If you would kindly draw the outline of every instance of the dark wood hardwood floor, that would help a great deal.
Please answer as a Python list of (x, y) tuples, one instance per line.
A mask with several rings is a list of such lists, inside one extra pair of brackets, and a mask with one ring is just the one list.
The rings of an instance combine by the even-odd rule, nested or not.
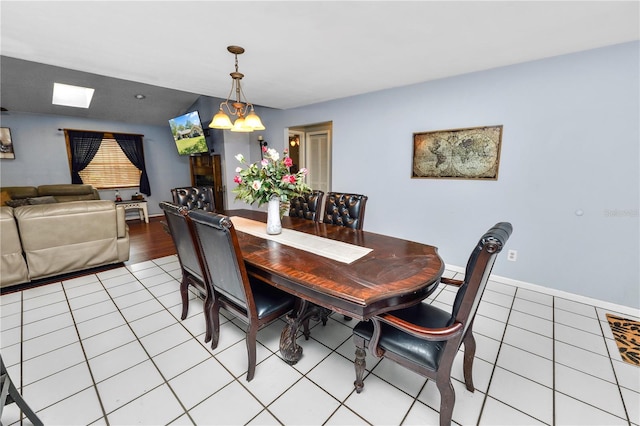
[(130, 237), (130, 259), (124, 264), (128, 265), (166, 256), (176, 254), (176, 250), (171, 236), (166, 232), (162, 223), (164, 220), (164, 216), (150, 217), (148, 224), (143, 221), (137, 220), (132, 220), (128, 221)]

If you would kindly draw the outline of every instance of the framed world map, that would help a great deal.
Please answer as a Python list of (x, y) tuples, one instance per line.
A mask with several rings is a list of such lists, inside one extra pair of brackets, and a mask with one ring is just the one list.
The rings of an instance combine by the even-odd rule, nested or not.
[(476, 179), (483, 180), (497, 180), (502, 138), (502, 125), (468, 128), (414, 133), (412, 178)]

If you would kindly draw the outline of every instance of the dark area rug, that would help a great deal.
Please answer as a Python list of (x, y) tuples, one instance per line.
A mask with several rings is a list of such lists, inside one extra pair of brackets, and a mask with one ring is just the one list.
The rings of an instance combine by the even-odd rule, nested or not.
[(623, 360), (628, 363), (638, 366), (640, 366), (640, 322), (638, 321), (615, 316), (610, 314), (606, 314), (610, 326), (620, 353)]

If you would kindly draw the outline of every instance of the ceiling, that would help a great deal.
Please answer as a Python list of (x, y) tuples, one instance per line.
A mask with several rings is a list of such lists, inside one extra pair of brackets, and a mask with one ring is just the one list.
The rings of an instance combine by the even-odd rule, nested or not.
[[(226, 99), (231, 86), (230, 72), (234, 70), (234, 57), (225, 49), (229, 45), (241, 45), (247, 51), (238, 57), (240, 71), (244, 73), (243, 88), (248, 100), (257, 105), (283, 109), (478, 71), (640, 39), (640, 2), (636, 1), (336, 1), (17, 1), (0, 1), (1, 70), (1, 107), (14, 111), (67, 115), (149, 124), (166, 124), (167, 119), (184, 112), (201, 94)], [(96, 88), (96, 93), (89, 110), (51, 105), (52, 81)], [(139, 102), (133, 95), (143, 93), (147, 98)]]

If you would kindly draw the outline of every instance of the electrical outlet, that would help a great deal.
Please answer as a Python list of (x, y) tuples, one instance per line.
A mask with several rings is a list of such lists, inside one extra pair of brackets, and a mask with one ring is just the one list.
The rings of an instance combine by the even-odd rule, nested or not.
[(517, 250), (508, 250), (507, 256), (507, 260), (515, 262), (517, 259)]

